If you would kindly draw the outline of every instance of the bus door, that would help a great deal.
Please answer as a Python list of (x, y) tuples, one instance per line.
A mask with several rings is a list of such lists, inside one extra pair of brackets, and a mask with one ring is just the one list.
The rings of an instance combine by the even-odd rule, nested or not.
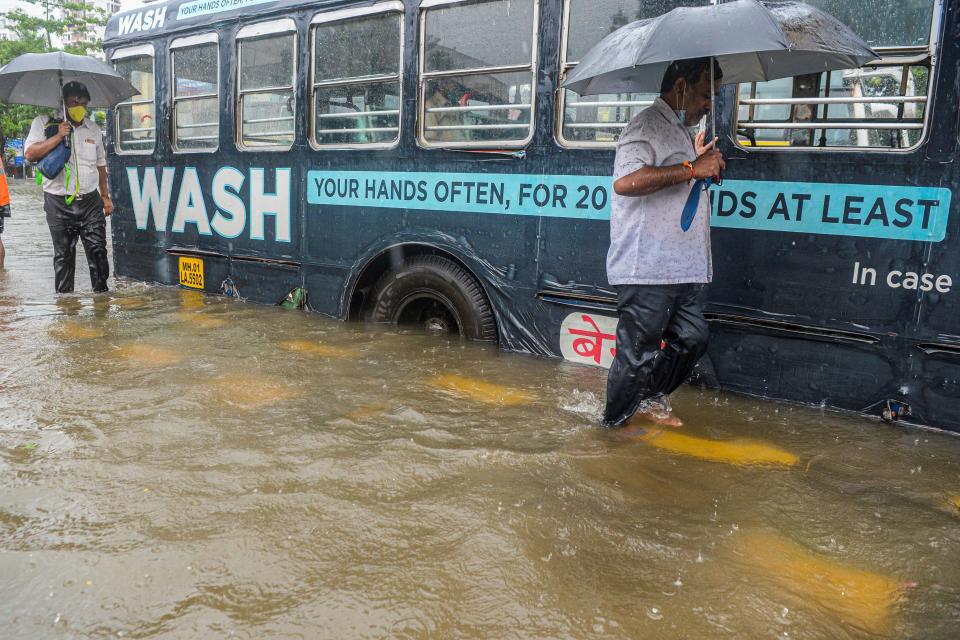
[[(227, 154), (214, 155), (206, 177), (213, 194), (212, 220), (214, 243), (219, 251), (230, 256), (230, 280), (223, 288), (235, 287), (239, 296), (274, 305), (302, 284), (301, 255), (302, 236), (299, 151), (295, 141), (302, 140), (306, 128), (302, 120), (304, 71), (300, 67), (300, 39), (295, 21), (289, 18), (244, 22), (230, 30), (220, 48), (234, 64), (226, 70), (235, 81), (224, 86), (232, 88), (221, 131)], [(174, 114), (180, 119), (184, 114), (182, 101)], [(191, 131), (181, 122), (177, 124), (181, 131)], [(213, 122), (207, 111), (206, 123)]]
[(377, 205), (398, 203), (404, 194), (409, 195), (414, 181), (395, 175), (398, 166), (410, 166), (410, 158), (401, 151), (401, 105), (404, 95), (402, 79), (405, 28), (404, 5), (400, 2), (389, 1), (348, 8), (322, 9), (311, 16), (308, 36), (310, 67), (308, 78), (307, 114), (309, 143), (312, 149), (305, 170), (305, 257), (309, 264), (304, 271), (312, 309), (334, 316), (340, 315), (344, 275), (369, 248), (377, 246), (379, 238), (397, 233), (404, 223), (402, 209)]
[[(135, 192), (144, 175), (137, 167), (142, 164), (152, 166), (154, 154), (158, 151), (156, 95), (162, 95), (162, 74), (157, 73), (164, 62), (157, 57), (163, 54), (164, 47), (155, 48), (152, 43), (140, 43), (113, 49), (109, 54), (110, 61), (118, 73), (124, 77), (139, 91), (138, 95), (116, 105), (114, 109), (114, 125), (108, 133), (107, 140), (108, 161), (111, 165), (111, 185), (120, 205)], [(145, 209), (134, 206), (134, 218), (117, 215), (110, 221), (114, 240), (114, 259), (116, 272), (137, 278), (172, 283), (177, 281), (177, 262), (167, 258), (162, 248), (171, 244), (166, 219), (152, 224)], [(131, 168), (135, 176), (135, 185), (130, 185)]]
[(901, 338), (916, 336), (919, 301), (928, 283), (924, 278), (931, 255), (946, 242), (951, 193), (944, 183), (942, 165), (928, 156), (939, 144), (941, 111), (934, 104), (937, 77), (944, 93), (955, 79), (955, 69), (944, 70), (936, 53), (944, 4), (939, 0), (903, 3), (898, 0), (840, 3), (829, 0), (808, 0), (838, 16), (881, 54), (881, 59), (862, 69), (842, 70), (725, 88), (721, 111), (729, 132), (721, 149), (729, 160), (723, 183), (713, 191), (713, 248), (715, 279), (710, 291), (709, 315), (716, 328), (710, 355), (724, 386), (751, 392), (863, 410), (872, 402), (899, 395), (910, 376), (911, 353)]

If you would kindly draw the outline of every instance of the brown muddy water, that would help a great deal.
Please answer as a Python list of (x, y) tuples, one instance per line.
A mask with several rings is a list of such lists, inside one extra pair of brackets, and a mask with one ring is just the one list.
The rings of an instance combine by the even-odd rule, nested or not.
[(54, 296), (50, 244), (35, 188), (18, 182), (6, 232), (7, 272), (0, 274), (0, 637), (6, 639), (169, 638), (794, 638), (957, 638), (960, 627), (960, 437), (889, 426), (865, 418), (686, 388), (673, 398), (686, 428), (623, 439), (597, 427), (606, 372), (413, 333), (343, 323), (305, 314), (120, 279), (108, 295), (91, 295), (83, 258), (78, 264), (78, 294)]

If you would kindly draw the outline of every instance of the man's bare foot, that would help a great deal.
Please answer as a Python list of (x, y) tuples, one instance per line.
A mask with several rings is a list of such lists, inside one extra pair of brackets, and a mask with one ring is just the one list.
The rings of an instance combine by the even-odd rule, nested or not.
[(650, 425), (643, 426), (629, 421), (622, 426), (613, 430), (613, 433), (616, 438), (625, 439), (632, 439), (642, 438), (650, 433)]
[(641, 410), (636, 413), (627, 421), (626, 425), (653, 424), (667, 427), (678, 428), (684, 425), (683, 421), (672, 412), (668, 412), (648, 410)]

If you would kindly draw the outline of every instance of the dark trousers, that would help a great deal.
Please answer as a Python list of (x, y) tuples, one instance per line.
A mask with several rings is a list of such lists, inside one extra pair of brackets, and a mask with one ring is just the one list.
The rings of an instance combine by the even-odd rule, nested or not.
[(607, 401), (603, 420), (604, 426), (619, 427), (638, 411), (642, 402), (656, 396), (669, 394), (688, 378), (697, 362), (705, 352), (708, 338), (708, 327), (702, 313), (702, 294), (706, 287), (696, 284), (673, 285), (617, 285), (619, 319), (616, 334), (616, 356), (608, 374)]
[(92, 288), (96, 292), (106, 291), (109, 274), (109, 266), (107, 254), (103, 202), (98, 192), (94, 191), (67, 205), (63, 196), (44, 193), (44, 209), (54, 248), (54, 265), (56, 292), (61, 293), (73, 292), (74, 288), (76, 253), (76, 244), (79, 237), (82, 242), (88, 263)]

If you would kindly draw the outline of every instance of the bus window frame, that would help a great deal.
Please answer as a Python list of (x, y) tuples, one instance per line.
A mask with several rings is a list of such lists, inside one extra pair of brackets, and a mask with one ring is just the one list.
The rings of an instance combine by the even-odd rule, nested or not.
[[(220, 129), (222, 108), (221, 103), (221, 88), (220, 65), (221, 58), (219, 36), (218, 31), (209, 31), (176, 38), (172, 40), (169, 46), (170, 92), (171, 125), (170, 129), (171, 149), (173, 154), (217, 153), (220, 148)], [(176, 51), (205, 45), (214, 43), (216, 51), (216, 93), (178, 98), (176, 96), (176, 81), (174, 57)], [(212, 97), (217, 97), (218, 110), (216, 126), (217, 132), (215, 146), (198, 149), (179, 149), (177, 145), (177, 129), (176, 108), (178, 102), (201, 99)]]
[[(533, 4), (531, 52), (531, 62), (527, 65), (512, 65), (493, 67), (426, 72), (425, 68), (426, 18), (428, 11), (440, 7), (462, 4), (482, 4), (488, 2), (502, 2), (506, 0), (423, 0), (418, 8), (417, 25), (418, 34), (417, 119), (417, 144), (424, 148), (446, 148), (450, 149), (475, 148), (524, 148), (532, 142), (536, 133), (537, 79), (540, 60), (539, 41), (541, 5), (541, 0), (531, 0)], [(435, 78), (519, 72), (528, 71), (531, 75), (529, 115), (530, 119), (527, 136), (521, 140), (505, 141), (501, 140), (438, 142), (426, 140), (424, 126), (426, 113), (425, 108), (425, 91), (426, 81)]]
[[(397, 147), (400, 143), (403, 132), (403, 99), (405, 40), (405, 6), (400, 0), (390, 0), (367, 6), (348, 8), (316, 13), (311, 19), (308, 34), (310, 61), (310, 78), (307, 96), (309, 103), (308, 111), (309, 115), (308, 142), (312, 150), (349, 149), (391, 149)], [(399, 37), (400, 41), (399, 57), (396, 75), (373, 75), (334, 79), (317, 82), (315, 72), (316, 53), (315, 30), (318, 26), (338, 22), (342, 22), (382, 14), (398, 14), (400, 25)], [(315, 90), (320, 87), (331, 87), (394, 81), (398, 83), (398, 97), (397, 130), (395, 139), (389, 142), (355, 143), (318, 143), (316, 139), (316, 109)]]
[[(732, 140), (737, 148), (748, 152), (781, 153), (813, 152), (818, 153), (871, 153), (904, 154), (914, 153), (928, 142), (932, 127), (931, 123), (935, 94), (935, 84), (939, 67), (939, 58), (944, 0), (934, 0), (929, 41), (926, 46), (878, 47), (874, 50), (880, 54), (880, 58), (861, 69), (896, 66), (919, 66), (923, 62), (929, 61), (927, 93), (923, 102), (924, 110), (922, 133), (915, 144), (903, 147), (815, 146), (761, 145), (752, 146), (744, 143), (736, 132), (740, 124), (741, 93), (740, 84), (736, 84), (736, 97), (733, 114)], [(851, 131), (879, 129), (904, 130), (903, 126), (894, 126), (892, 122), (890, 127), (841, 127)], [(792, 131), (810, 129), (816, 131), (825, 129), (821, 122), (805, 127), (778, 127)], [(788, 104), (812, 104), (820, 102), (828, 98), (800, 98)], [(829, 128), (840, 129), (831, 122)], [(857, 102), (852, 104), (869, 104), (869, 100), (865, 102)], [(800, 123), (783, 122), (788, 125)], [(759, 106), (755, 104), (745, 106)]]
[[(235, 118), (234, 129), (234, 145), (239, 152), (279, 152), (291, 150), (296, 143), (297, 89), (297, 70), (299, 54), (298, 47), (299, 33), (296, 22), (293, 18), (283, 17), (241, 25), (235, 36), (236, 80), (234, 107)], [(243, 114), (242, 99), (245, 94), (258, 93), (266, 93), (289, 89), (291, 93), (292, 114), (291, 115), (292, 136), (290, 145), (245, 146), (242, 141)], [(256, 39), (270, 35), (286, 35), (293, 34), (293, 48), (292, 52), (293, 64), (291, 83), (290, 87), (265, 87), (247, 90), (241, 90), (242, 56), (242, 45), (243, 40)], [(292, 28), (278, 28), (285, 24)]]
[[(563, 0), (563, 8), (561, 18), (560, 49), (558, 58), (559, 64), (558, 82), (555, 91), (555, 98), (556, 112), (554, 116), (554, 122), (553, 133), (556, 144), (561, 147), (575, 149), (615, 149), (620, 136), (630, 121), (624, 122), (617, 135), (617, 139), (611, 142), (585, 141), (575, 141), (567, 139), (563, 132), (564, 128), (567, 90), (563, 87), (567, 74), (581, 62), (567, 60), (570, 28), (570, 16), (571, 6), (574, 0)], [(654, 101), (642, 101), (632, 105), (628, 100), (621, 106), (641, 106), (645, 108), (651, 106)], [(710, 4), (717, 4), (719, 0), (710, 0)]]
[[(150, 56), (152, 63), (153, 92), (154, 100), (127, 100), (114, 105), (114, 133), (115, 137), (114, 152), (119, 155), (152, 155), (157, 149), (157, 141), (158, 135), (156, 101), (157, 92), (157, 69), (156, 52), (153, 44), (149, 43), (119, 48), (113, 51), (110, 57), (111, 64), (123, 59)], [(134, 150), (124, 149), (120, 129), (119, 107), (126, 106), (133, 106), (139, 104), (154, 104), (153, 129), (154, 134), (152, 148), (143, 150)]]

